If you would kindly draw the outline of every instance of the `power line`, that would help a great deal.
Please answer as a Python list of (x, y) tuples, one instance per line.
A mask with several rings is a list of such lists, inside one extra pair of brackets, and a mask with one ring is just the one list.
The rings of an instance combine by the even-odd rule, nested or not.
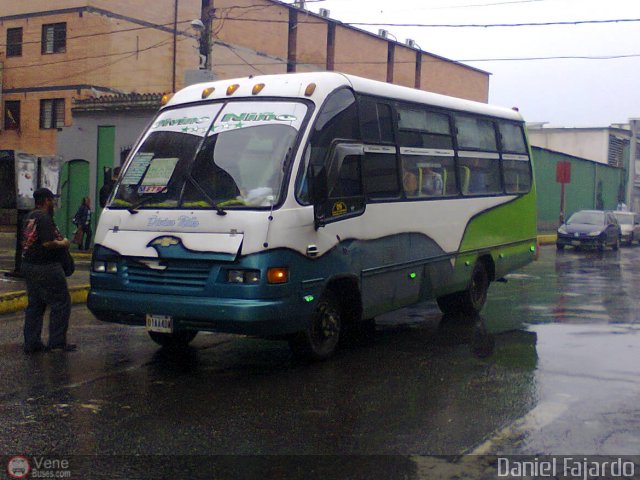
[[(338, 22), (345, 25), (356, 26), (378, 26), (401, 27), (417, 27), (440, 28), (483, 28), (506, 27), (526, 27), (549, 26), (579, 25), (590, 24), (630, 23), (640, 22), (640, 18), (626, 18), (624, 19), (592, 20), (560, 21), (552, 22), (533, 22), (511, 23), (481, 24), (434, 24), (412, 23), (388, 23), (366, 22)], [(288, 20), (260, 19), (233, 17), (226, 17), (224, 20), (266, 23), (288, 23)], [(298, 24), (314, 24), (318, 22), (306, 21), (299, 21)]]
[(510, 0), (512, 1), (494, 2), (496, 3), (479, 4), (457, 5), (452, 6), (434, 7), (420, 8), (420, 10), (434, 10), (453, 9), (468, 8), (483, 7), (487, 7), (505, 5), (514, 4), (531, 3), (538, 2), (546, 0)]
[(384, 26), (407, 27), (451, 28), (483, 28), (506, 27), (526, 27), (549, 26), (579, 25), (588, 24), (632, 23), (633, 22), (640, 22), (638, 18), (630, 19), (587, 20), (547, 22), (533, 22), (511, 23), (481, 24), (430, 24), (408, 23), (381, 23), (351, 22), (347, 23), (348, 25), (369, 26)]

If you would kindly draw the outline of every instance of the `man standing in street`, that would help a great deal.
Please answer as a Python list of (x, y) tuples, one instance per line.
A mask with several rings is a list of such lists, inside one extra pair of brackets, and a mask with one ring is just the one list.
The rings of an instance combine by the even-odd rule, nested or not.
[(69, 247), (69, 239), (63, 238), (53, 220), (55, 196), (48, 188), (41, 188), (34, 191), (35, 209), (26, 216), (23, 226), (23, 249), (22, 272), (26, 281), (28, 300), (28, 305), (25, 312), (24, 337), (24, 352), (29, 354), (45, 350), (41, 337), (44, 313), (48, 304), (50, 308), (49, 331), (49, 340), (47, 350), (72, 351), (76, 349), (75, 345), (67, 343), (66, 337), (70, 315), (71, 303), (66, 278), (61, 262), (62, 256)]

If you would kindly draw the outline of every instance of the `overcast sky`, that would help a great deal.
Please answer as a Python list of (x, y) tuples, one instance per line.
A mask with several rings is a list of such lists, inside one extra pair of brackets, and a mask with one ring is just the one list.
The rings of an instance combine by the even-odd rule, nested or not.
[[(325, 0), (307, 3), (307, 8), (317, 13), (319, 8), (328, 8), (331, 17), (346, 23), (388, 23), (393, 25), (355, 26), (374, 32), (383, 27), (402, 42), (411, 37), (425, 51), (463, 62), (491, 73), (489, 103), (510, 107), (517, 106), (528, 122), (546, 122), (558, 126), (607, 126), (613, 123), (626, 123), (628, 119), (640, 117), (640, 0)], [(545, 26), (462, 28), (406, 27), (399, 24), (451, 24), (455, 25), (478, 24), (483, 25), (498, 24), (598, 21), (634, 19), (639, 21), (611, 23)], [(594, 57), (636, 55), (628, 58), (604, 59), (560, 59), (532, 60), (533, 57)], [(512, 59), (530, 59), (514, 61), (479, 61), (490, 59)]]

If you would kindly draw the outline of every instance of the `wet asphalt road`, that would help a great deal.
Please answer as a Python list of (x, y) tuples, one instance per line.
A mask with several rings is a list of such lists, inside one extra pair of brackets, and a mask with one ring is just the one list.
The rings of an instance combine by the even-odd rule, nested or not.
[[(160, 351), (142, 329), (100, 323), (83, 307), (74, 307), (69, 339), (79, 345), (79, 352), (24, 356), (21, 351), (22, 315), (0, 317), (0, 455), (43, 454), (73, 457), (78, 465), (115, 462), (131, 478), (178, 478), (156, 473), (177, 469), (187, 472), (193, 465), (177, 466), (176, 455), (244, 455), (206, 460), (219, 478), (250, 478), (249, 473), (302, 472), (304, 478), (432, 478), (436, 468), (441, 478), (480, 478), (488, 465), (463, 465), (420, 455), (505, 454), (631, 455), (640, 452), (640, 321), (640, 247), (603, 252), (557, 252), (554, 247), (542, 247), (541, 260), (510, 276), (508, 283), (492, 283), (489, 301), (479, 318), (442, 318), (435, 304), (428, 303), (380, 318), (374, 343), (345, 348), (331, 361), (311, 365), (293, 359), (286, 344), (228, 335), (199, 334), (188, 351), (180, 354)], [(125, 478), (114, 473), (113, 467), (94, 470), (93, 478)], [(110, 455), (166, 455), (151, 462)], [(202, 457), (180, 457), (182, 462), (194, 461), (203, 477)], [(288, 457), (253, 457), (249, 455), (283, 455)], [(294, 456), (301, 455), (336, 455), (327, 457)]]

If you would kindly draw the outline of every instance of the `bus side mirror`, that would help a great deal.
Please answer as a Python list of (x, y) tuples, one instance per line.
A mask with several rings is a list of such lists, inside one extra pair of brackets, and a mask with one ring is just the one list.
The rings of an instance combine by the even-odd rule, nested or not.
[(316, 230), (325, 225), (325, 219), (326, 205), (328, 197), (328, 187), (327, 172), (324, 165), (311, 165), (309, 168), (308, 177), (310, 198), (314, 208), (314, 226)]

